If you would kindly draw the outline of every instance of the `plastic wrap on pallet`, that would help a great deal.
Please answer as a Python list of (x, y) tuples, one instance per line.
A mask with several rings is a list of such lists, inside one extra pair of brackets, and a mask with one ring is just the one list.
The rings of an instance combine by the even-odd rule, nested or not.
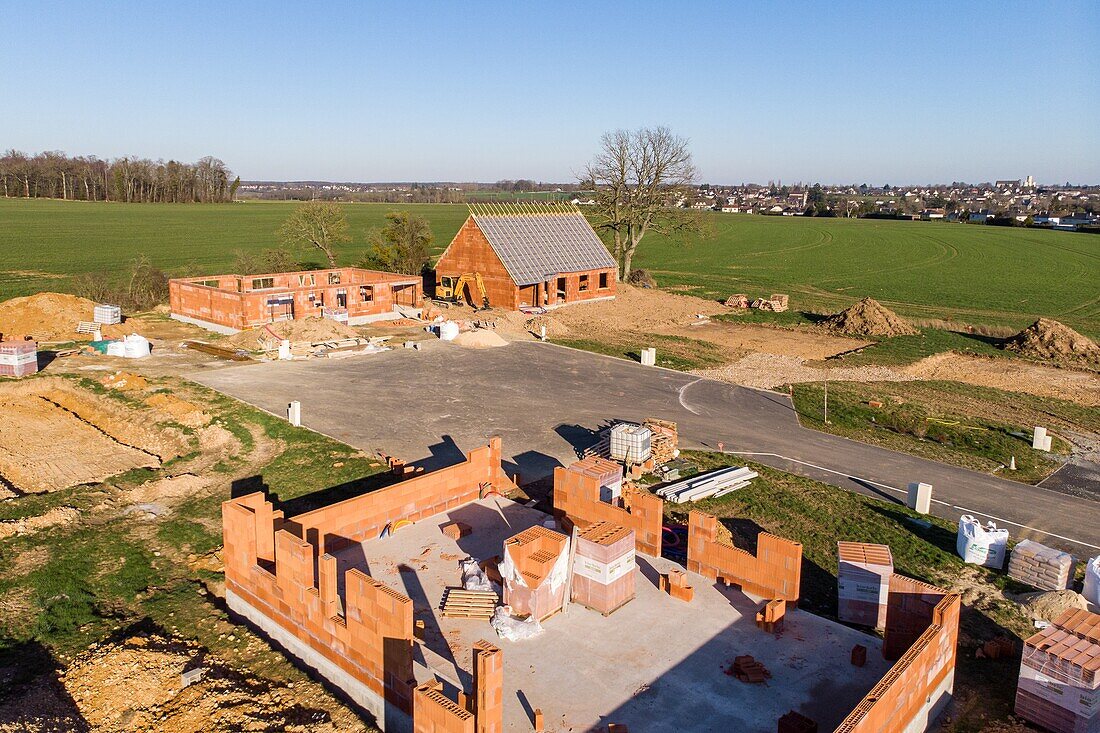
[(957, 551), (966, 563), (999, 569), (1003, 567), (1009, 534), (1007, 529), (998, 529), (992, 521), (984, 526), (972, 515), (963, 515), (960, 519), (957, 537)]
[(1014, 547), (1009, 560), (1008, 571), (1009, 576), (1016, 580), (1041, 590), (1061, 590), (1069, 587), (1074, 574), (1075, 562), (1072, 555), (1030, 540), (1024, 540)]
[(20, 377), (38, 372), (37, 345), (32, 341), (10, 341), (8, 342), (0, 342), (0, 375)]

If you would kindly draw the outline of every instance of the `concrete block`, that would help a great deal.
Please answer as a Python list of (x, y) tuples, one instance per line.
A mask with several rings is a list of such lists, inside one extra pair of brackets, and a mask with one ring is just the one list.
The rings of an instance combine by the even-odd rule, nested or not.
[(1034, 429), (1033, 434), (1032, 448), (1038, 450), (1049, 450), (1043, 446), (1046, 444), (1047, 430), (1043, 427), (1036, 426)]
[(642, 365), (651, 366), (655, 366), (656, 356), (656, 351), (655, 347), (649, 347), (641, 350), (640, 356)]
[(289, 403), (287, 409), (288, 420), (292, 426), (297, 427), (301, 425), (301, 402), (296, 400)]
[(921, 482), (911, 482), (908, 486), (907, 506), (921, 514), (928, 514), (930, 510), (930, 504), (932, 496), (932, 485)]

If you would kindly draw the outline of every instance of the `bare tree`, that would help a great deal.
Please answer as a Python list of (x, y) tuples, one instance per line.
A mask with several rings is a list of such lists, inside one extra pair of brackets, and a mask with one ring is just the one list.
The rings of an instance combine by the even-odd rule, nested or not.
[(682, 192), (694, 182), (696, 171), (688, 145), (688, 140), (674, 134), (665, 126), (634, 131), (618, 130), (604, 134), (601, 139), (600, 150), (584, 171), (584, 177), (596, 187), (597, 228), (609, 233), (612, 241), (613, 253), (619, 265), (619, 279), (625, 281), (629, 275), (633, 258), (644, 236), (651, 231), (670, 235), (698, 231), (702, 225), (697, 213), (676, 207), (676, 201)]
[(330, 268), (337, 267), (335, 252), (335, 245), (350, 241), (348, 222), (339, 204), (316, 201), (311, 201), (297, 208), (282, 225), (280, 232), (282, 238), (287, 244), (319, 249), (326, 257)]

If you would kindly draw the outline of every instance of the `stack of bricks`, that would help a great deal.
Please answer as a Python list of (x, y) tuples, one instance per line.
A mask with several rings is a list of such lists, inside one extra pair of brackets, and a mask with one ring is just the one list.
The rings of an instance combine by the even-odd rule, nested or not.
[(624, 605), (635, 597), (635, 574), (636, 564), (634, 531), (610, 522), (600, 521), (587, 527), (577, 534), (571, 585), (571, 600), (603, 614), (608, 615)]
[(773, 633), (781, 631), (786, 609), (786, 602), (782, 599), (774, 599), (767, 602), (762, 609), (756, 615), (756, 626), (767, 633)]
[(1030, 540), (1023, 540), (1015, 546), (1011, 554), (1008, 566), (1008, 574), (1013, 579), (1040, 590), (1052, 591), (1066, 589), (1073, 577), (1075, 564), (1072, 555)]
[(36, 373), (38, 369), (37, 344), (33, 341), (12, 341), (0, 341), (0, 376), (21, 377)]
[(563, 579), (556, 587), (551, 577), (554, 567), (568, 551), (568, 536), (541, 526), (534, 526), (504, 541), (504, 551), (519, 577), (504, 577), (504, 602), (511, 607), (516, 616), (532, 616), (540, 620), (547, 618), (563, 608), (567, 583)]
[(688, 556), (687, 569), (711, 579), (740, 586), (744, 592), (767, 598), (779, 598), (794, 606), (799, 599), (802, 550), (801, 544), (767, 533), (760, 533), (757, 540), (757, 556), (753, 555), (717, 538), (718, 521), (716, 517), (694, 509), (689, 516)]
[(764, 682), (772, 676), (764, 665), (756, 660), (750, 655), (736, 656), (731, 669), (732, 675), (742, 682), (753, 684), (759, 684)]
[(791, 711), (781, 717), (778, 722), (777, 733), (818, 733), (818, 724), (813, 720), (795, 711)]
[[(924, 597), (939, 597), (938, 601), (923, 618), (923, 630), (890, 669), (836, 729), (834, 733), (905, 733), (913, 729), (914, 721), (935, 719), (950, 699), (954, 677), (961, 598), (956, 594), (949, 594), (922, 583), (895, 574), (891, 581), (886, 637), (890, 641), (892, 627), (900, 613), (906, 626), (918, 624), (918, 610), (924, 608)], [(910, 604), (906, 596), (918, 596), (919, 603)], [(911, 629), (907, 628), (902, 636), (907, 637)]]
[(293, 521), (298, 529), (295, 533), (316, 543), (319, 554), (334, 552), (363, 541), (378, 538), (385, 527), (403, 520), (415, 522), (456, 509), (479, 498), (483, 484), (491, 484), (493, 488), (505, 493), (516, 487), (501, 468), (501, 439), (493, 436), (488, 445), (469, 451), (465, 462), (415, 477), (381, 490), (371, 492), (323, 507), (294, 517)]
[(694, 592), (693, 586), (688, 586), (686, 575), (682, 570), (676, 569), (672, 569), (666, 574), (660, 575), (659, 584), (660, 590), (666, 592), (674, 598), (681, 601), (690, 602), (693, 600)]
[(838, 618), (842, 621), (881, 629), (885, 627), (890, 578), (893, 574), (892, 556), (889, 547), (885, 545), (838, 541)]
[(442, 691), (442, 683), (434, 680), (416, 687), (414, 695), (413, 733), (475, 733), (475, 717), (476, 716), (445, 696)]
[(554, 472), (554, 511), (557, 516), (582, 529), (599, 521), (609, 521), (634, 531), (637, 552), (656, 557), (661, 556), (662, 542), (663, 500), (649, 493), (639, 492), (629, 496), (629, 507), (621, 508), (602, 501), (600, 479), (573, 465), (568, 468), (557, 467)]
[(1054, 733), (1094, 733), (1100, 729), (1100, 615), (1072, 608), (1066, 611), (1050, 625), (1025, 641), (1015, 705), (1016, 714)]
[(569, 470), (597, 480), (600, 487), (600, 500), (621, 506), (621, 494), (623, 479), (623, 468), (621, 464), (598, 455), (592, 455), (579, 460), (570, 466)]

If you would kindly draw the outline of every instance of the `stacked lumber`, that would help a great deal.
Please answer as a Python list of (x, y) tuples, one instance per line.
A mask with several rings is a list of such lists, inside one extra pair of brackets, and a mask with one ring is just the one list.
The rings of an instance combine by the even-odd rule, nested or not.
[(1008, 567), (1008, 573), (1011, 578), (1040, 590), (1054, 591), (1067, 588), (1074, 573), (1074, 560), (1069, 554), (1030, 540), (1024, 540), (1016, 545), (1011, 554)]
[(467, 618), (489, 620), (492, 616), (497, 605), (498, 596), (493, 591), (475, 591), (458, 588), (448, 588), (444, 590), (444, 595), (440, 608), (442, 616), (449, 618)]
[(764, 682), (772, 676), (763, 664), (757, 661), (750, 655), (736, 656), (731, 670), (734, 677), (743, 682), (753, 684), (758, 684)]
[(651, 432), (651, 456), (658, 465), (670, 462), (678, 455), (678, 428), (676, 422), (655, 418), (648, 418), (643, 422), (643, 426), (649, 428)]

